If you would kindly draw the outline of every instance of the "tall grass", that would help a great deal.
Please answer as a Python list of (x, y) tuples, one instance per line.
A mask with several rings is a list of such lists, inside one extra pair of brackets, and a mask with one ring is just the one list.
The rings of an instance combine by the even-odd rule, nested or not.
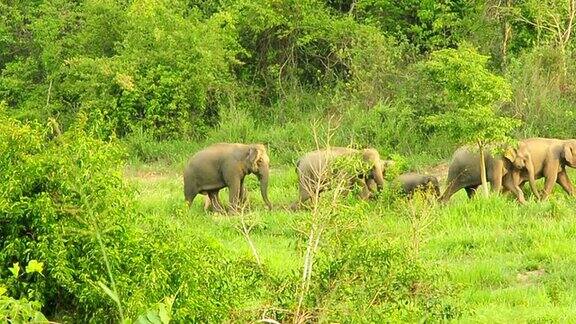
[[(406, 209), (411, 204), (402, 199), (382, 193), (376, 201), (367, 202), (345, 197), (345, 214), (338, 224), (340, 229), (327, 235), (321, 244), (316, 276), (311, 279), (323, 284), (313, 287), (305, 303), (308, 314), (319, 321), (342, 320), (379, 320), (383, 318), (411, 321), (420, 319), (459, 318), (464, 321), (565, 321), (575, 316), (576, 291), (572, 283), (576, 276), (572, 266), (576, 260), (576, 219), (571, 207), (573, 200), (557, 189), (549, 200), (544, 202), (529, 201), (526, 205), (518, 205), (511, 197), (491, 196), (487, 198), (478, 197), (469, 201), (463, 192), (456, 194), (448, 205), (430, 206), (423, 202), (411, 211)], [(295, 282), (300, 274), (306, 243), (307, 211), (292, 212), (283, 209), (297, 199), (297, 181), (293, 167), (277, 164), (272, 170), (270, 197), (278, 208), (268, 213), (257, 195), (257, 179), (246, 178), (251, 209), (246, 215), (251, 227), (250, 237), (258, 252), (265, 275), (252, 283), (259, 292), (232, 312), (235, 319), (256, 319), (263, 317), (288, 320), (287, 313), (294, 305)], [(253, 258), (250, 245), (237, 229), (241, 222), (240, 218), (204, 213), (200, 201), (182, 213), (181, 178), (176, 174), (167, 174), (159, 178), (129, 177), (140, 188), (139, 207), (144, 213), (153, 213), (157, 218), (180, 222), (179, 227), (186, 230), (181, 238), (198, 233), (214, 239), (222, 248), (227, 257), (238, 260)], [(412, 307), (399, 309), (394, 300), (402, 301)], [(407, 282), (415, 285), (404, 294), (401, 287)], [(420, 306), (419, 296), (426, 296), (428, 302)], [(398, 295), (390, 295), (388, 291), (397, 291)]]

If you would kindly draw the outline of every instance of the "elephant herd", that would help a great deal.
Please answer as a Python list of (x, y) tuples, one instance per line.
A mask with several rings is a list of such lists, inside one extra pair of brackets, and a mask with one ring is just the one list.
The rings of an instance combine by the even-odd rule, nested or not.
[[(229, 203), (232, 211), (237, 211), (247, 198), (244, 186), (244, 177), (249, 174), (254, 174), (259, 178), (261, 195), (268, 208), (273, 209), (268, 197), (268, 187), (270, 167), (270, 160), (264, 145), (258, 144), (219, 143), (210, 146), (194, 154), (187, 163), (183, 174), (185, 199), (190, 206), (197, 194), (207, 195), (205, 207), (217, 212), (225, 212), (218, 195), (220, 189), (227, 187), (229, 191)], [(519, 141), (517, 147), (507, 147), (503, 153), (493, 154), (487, 149), (484, 154), (487, 181), (495, 192), (512, 192), (520, 203), (524, 203), (525, 199), (522, 187), (528, 181), (536, 199), (544, 199), (551, 193), (554, 183), (558, 183), (568, 194), (574, 195), (574, 189), (567, 175), (566, 166), (576, 168), (576, 140), (571, 139), (567, 140), (543, 138), (532, 138)], [(295, 209), (305, 204), (311, 199), (330, 187), (334, 172), (333, 165), (338, 158), (354, 156), (360, 157), (363, 164), (367, 166), (365, 170), (348, 178), (343, 186), (348, 188), (357, 184), (361, 186), (360, 198), (367, 199), (383, 188), (385, 183), (384, 176), (393, 161), (381, 160), (378, 151), (371, 148), (360, 150), (344, 147), (332, 147), (306, 153), (296, 162), (296, 171), (298, 175), (299, 193), (298, 201), (291, 206)], [(453, 155), (449, 168), (445, 191), (441, 196), (438, 180), (434, 176), (415, 173), (403, 173), (396, 178), (402, 192), (409, 197), (417, 190), (427, 190), (444, 202), (448, 201), (453, 194), (464, 188), (470, 199), (481, 184), (480, 154), (470, 147), (460, 147)], [(542, 194), (537, 187), (535, 181), (541, 178), (546, 178)]]

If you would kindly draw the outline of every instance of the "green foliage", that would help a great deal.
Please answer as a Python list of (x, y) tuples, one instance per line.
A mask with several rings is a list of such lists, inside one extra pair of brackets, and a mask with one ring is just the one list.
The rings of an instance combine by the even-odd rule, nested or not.
[(159, 300), (178, 292), (178, 300), (174, 302), (174, 319), (181, 321), (218, 321), (227, 317), (232, 306), (238, 304), (249, 291), (244, 289), (244, 279), (255, 271), (249, 266), (239, 265), (222, 257), (218, 245), (199, 235), (179, 239), (180, 227), (168, 220), (160, 221), (153, 215), (142, 215), (134, 209), (133, 191), (122, 179), (123, 153), (117, 143), (100, 141), (91, 137), (84, 131), (82, 122), (60, 135), (51, 133), (39, 125), (26, 125), (1, 114), (0, 131), (0, 168), (5, 171), (0, 176), (0, 234), (3, 239), (0, 243), (0, 281), (10, 297), (17, 299), (29, 299), (39, 303), (47, 316), (72, 316), (77, 320), (109, 320), (116, 317), (115, 302), (121, 305), (128, 319), (143, 313)]
[[(576, 131), (575, 125), (576, 119), (573, 109), (573, 102), (575, 85), (575, 80), (562, 78), (562, 56), (556, 48), (549, 46), (538, 46), (511, 60), (506, 76), (513, 88), (512, 105), (504, 109), (511, 115), (518, 116), (525, 124), (519, 135), (525, 137), (536, 136), (547, 137), (570, 138)], [(572, 59), (574, 55), (573, 51), (568, 51), (566, 59)], [(574, 75), (574, 66), (569, 65), (569, 74)]]
[(351, 42), (353, 34), (359, 27), (351, 20), (340, 19), (334, 16), (317, 0), (271, 2), (260, 0), (247, 0), (233, 3), (238, 16), (238, 26), (241, 43), (251, 56), (242, 59), (246, 64), (238, 71), (242, 79), (256, 76), (263, 87), (264, 100), (269, 100), (285, 94), (287, 90), (300, 85), (317, 87), (345, 78), (349, 70), (348, 61), (342, 55)]
[[(1, 233), (3, 238), (0, 258), (2, 264), (15, 263), (11, 271), (15, 275), (8, 279), (10, 295), (17, 298), (31, 298), (44, 303), (55, 300), (56, 296), (62, 301), (85, 300), (87, 305), (102, 307), (102, 295), (80, 284), (88, 285), (96, 279), (95, 275), (101, 270), (97, 256), (80, 261), (94, 254), (90, 252), (92, 244), (88, 233), (96, 229), (118, 234), (117, 221), (127, 210), (127, 199), (130, 191), (123, 185), (118, 162), (121, 153), (114, 144), (107, 144), (90, 138), (78, 127), (62, 135), (54, 137), (37, 126), (28, 126), (2, 116), (1, 142), (9, 144), (0, 157), (1, 168), (8, 171), (2, 174), (0, 221), (2, 225)], [(87, 276), (80, 279), (74, 275), (72, 270), (85, 269)], [(25, 273), (18, 275), (18, 263), (28, 264)], [(48, 265), (42, 276), (44, 261)], [(51, 306), (48, 313), (55, 311)], [(101, 218), (97, 215), (108, 215)], [(75, 246), (75, 250), (68, 247)]]
[(356, 15), (362, 20), (376, 25), (384, 32), (392, 35), (401, 40), (405, 40), (420, 52), (424, 52), (457, 45), (469, 32), (470, 19), (474, 17), (482, 9), (478, 1), (444, 0), (440, 1), (428, 0), (423, 1), (415, 0), (403, 0), (399, 1), (383, 0), (369, 0), (358, 2)]
[[(339, 321), (568, 321), (574, 317), (573, 258), (559, 257), (573, 255), (574, 220), (570, 202), (561, 198), (519, 207), (498, 196), (450, 206), (416, 205), (395, 196), (393, 178), (401, 172), (448, 157), (457, 142), (485, 142), (506, 139), (518, 124), (514, 116), (527, 126), (515, 132), (518, 137), (540, 136), (569, 138), (576, 132), (573, 28), (573, 7), (564, 1), (373, 0), (277, 0), (205, 1), (45, 0), (0, 2), (0, 253), (0, 320), (19, 321), (48, 318), (65, 322), (169, 322), (248, 322), (268, 318), (291, 321), (300, 285), (301, 258), (307, 239), (302, 233), (303, 224), (310, 225), (309, 215), (282, 210), (297, 197), (293, 163), (302, 153), (314, 149), (313, 128), (337, 120), (332, 145), (375, 148), (398, 163), (387, 172), (388, 184), (374, 202), (359, 201), (354, 194), (343, 198), (343, 206), (321, 206), (330, 210), (308, 294), (298, 320)], [(222, 141), (265, 143), (272, 160), (271, 197), (281, 207), (267, 214), (255, 208), (246, 218), (263, 264), (257, 266), (238, 231), (238, 218), (204, 217), (198, 204), (188, 209), (183, 205), (180, 173), (188, 155), (209, 144)], [(364, 172), (366, 165), (356, 157), (335, 166), (352, 174)], [(122, 171), (126, 154), (134, 164), (147, 163)], [(137, 178), (140, 192), (124, 182), (125, 177)], [(258, 182), (249, 176), (245, 187), (256, 190)], [(536, 276), (527, 283), (519, 282), (518, 276)]]
[(134, 323), (137, 324), (168, 324), (171, 318), (170, 313), (171, 315), (172, 306), (174, 302), (174, 298), (170, 298), (166, 297), (162, 302), (158, 303), (157, 309), (150, 310), (144, 315), (140, 315)]
[[(19, 108), (18, 115), (43, 119), (52, 115), (59, 115), (65, 126), (69, 126), (79, 112), (84, 112), (94, 133), (104, 137), (114, 133), (124, 135), (139, 127), (147, 128), (156, 138), (169, 138), (187, 136), (202, 136), (217, 121), (219, 108), (234, 85), (230, 71), (237, 61), (235, 57), (240, 50), (235, 39), (235, 31), (232, 17), (224, 11), (205, 20), (188, 11), (183, 3), (175, 4), (171, 1), (141, 2), (125, 5), (113, 1), (97, 2), (89, 1), (79, 4), (61, 4), (55, 0), (36, 7), (38, 17), (20, 27), (33, 29), (33, 39), (26, 45), (31, 53), (26, 57), (16, 57), (7, 64), (0, 77), (0, 91), (10, 106)], [(14, 15), (23, 14), (16, 9)], [(22, 8), (23, 12), (32, 9)]]
[(47, 319), (39, 310), (41, 306), (38, 302), (29, 301), (24, 298), (18, 300), (4, 295), (0, 293), (0, 320), (6, 323), (48, 323)]
[(368, 174), (368, 173), (373, 166), (363, 159), (361, 152), (357, 154), (345, 155), (337, 157), (330, 163), (330, 170), (331, 178), (337, 183), (341, 183), (341, 181), (345, 181), (344, 183), (350, 182), (356, 177)]
[(461, 311), (455, 305), (448, 302), (450, 292), (439, 287), (434, 276), (429, 273), (416, 261), (411, 259), (399, 248), (389, 246), (385, 243), (374, 239), (370, 241), (352, 239), (346, 242), (335, 258), (322, 259), (317, 279), (320, 284), (317, 295), (321, 300), (322, 310), (322, 318), (329, 321), (341, 318), (346, 318), (351, 321), (372, 321), (376, 322), (387, 320), (406, 322), (418, 321), (423, 318), (433, 318), (437, 320), (447, 320), (457, 318), (461, 315)]
[(446, 97), (443, 103), (455, 107), (467, 108), (473, 106), (486, 106), (507, 101), (511, 98), (511, 90), (509, 85), (503, 77), (494, 74), (487, 69), (487, 64), (489, 57), (480, 54), (470, 45), (465, 44), (456, 49), (445, 49), (433, 52), (430, 57), (430, 59), (423, 64), (424, 73), (429, 77), (431, 82), (437, 83), (443, 93)]
[(486, 143), (506, 140), (508, 134), (515, 128), (519, 126), (519, 121), (512, 118), (497, 116), (499, 105), (510, 100), (511, 90), (509, 85), (504, 78), (493, 74), (486, 68), (488, 57), (478, 54), (473, 48), (463, 45), (456, 50), (452, 49), (440, 50), (432, 53), (430, 60), (423, 65), (423, 69), (430, 82), (436, 84), (440, 89), (444, 97), (438, 100), (440, 112), (427, 118), (428, 124), (447, 130), (451, 135), (465, 143)]

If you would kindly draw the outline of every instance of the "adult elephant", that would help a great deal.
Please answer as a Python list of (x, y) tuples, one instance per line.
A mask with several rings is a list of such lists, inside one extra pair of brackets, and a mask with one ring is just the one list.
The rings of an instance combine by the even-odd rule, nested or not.
[[(567, 140), (544, 138), (531, 138), (519, 142), (526, 147), (532, 159), (534, 167), (534, 175), (536, 179), (544, 177), (545, 181), (542, 197), (544, 200), (552, 191), (554, 183), (558, 183), (562, 187), (564, 191), (573, 196), (575, 195), (575, 191), (566, 171), (566, 166), (576, 168), (576, 139), (571, 139)], [(530, 179), (530, 175), (523, 169), (519, 175), (520, 186)], [(513, 175), (506, 175), (503, 181), (509, 181)]]
[(367, 199), (373, 191), (368, 188), (366, 181), (372, 179), (374, 180), (378, 189), (382, 188), (384, 181), (379, 153), (374, 149), (369, 149), (359, 150), (343, 147), (332, 147), (332, 148), (313, 151), (306, 154), (299, 159), (296, 164), (296, 169), (299, 181), (299, 201), (292, 207), (294, 208), (304, 203), (312, 197), (318, 195), (328, 187), (329, 181), (334, 176), (331, 172), (330, 165), (336, 158), (346, 156), (361, 155), (363, 161), (367, 163), (370, 167), (367, 173), (355, 175), (350, 175), (352, 179), (350, 185), (357, 181), (361, 183), (362, 189), (361, 198)]
[[(517, 148), (507, 148), (504, 154), (493, 155), (488, 150), (484, 151), (487, 181), (491, 184), (493, 191), (500, 192), (503, 187), (515, 194), (519, 202), (524, 203), (525, 201), (524, 195), (520, 187), (520, 175), (524, 170), (527, 179), (530, 183), (534, 195), (539, 199), (539, 194), (535, 182), (535, 173), (533, 159), (531, 153), (523, 142), (519, 142)], [(460, 147), (454, 154), (448, 170), (447, 185), (446, 189), (440, 198), (440, 201), (448, 201), (454, 193), (464, 188), (469, 198), (472, 198), (477, 188), (481, 185), (480, 162), (480, 154), (469, 147)]]
[(223, 208), (218, 197), (219, 190), (227, 186), (229, 190), (229, 200), (231, 207), (234, 211), (238, 210), (239, 203), (245, 200), (245, 189), (243, 185), (245, 176), (252, 173), (256, 175), (260, 182), (260, 192), (265, 203), (270, 210), (272, 206), (268, 198), (269, 164), (269, 158), (263, 144), (218, 143), (210, 146), (194, 154), (189, 160), (185, 168), (183, 177), (184, 181), (184, 196), (190, 206), (196, 195), (201, 194), (208, 195), (213, 210), (222, 212)]

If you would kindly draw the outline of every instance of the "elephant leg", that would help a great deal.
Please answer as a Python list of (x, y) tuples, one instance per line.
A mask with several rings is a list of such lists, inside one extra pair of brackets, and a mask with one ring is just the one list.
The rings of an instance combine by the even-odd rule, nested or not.
[(547, 167), (545, 175), (545, 180), (544, 189), (542, 194), (542, 198), (543, 200), (547, 198), (551, 193), (553, 189), (553, 187), (556, 182), (558, 178), (558, 166), (550, 166), (552, 167)]
[(574, 188), (570, 180), (566, 171), (565, 169), (558, 174), (557, 183), (563, 188), (565, 192), (572, 196), (574, 196), (575, 195)]
[(510, 176), (506, 176), (503, 181), (503, 185), (506, 190), (509, 191), (515, 195), (519, 203), (523, 204), (526, 202), (525, 198), (524, 193), (519, 183), (520, 182), (518, 178)]
[(194, 199), (198, 193), (196, 190), (191, 190), (193, 189), (186, 188), (185, 196), (187, 203), (189, 207), (191, 206)]
[(219, 194), (219, 190), (215, 190), (208, 192), (209, 202), (210, 200), (210, 206), (213, 212), (219, 212), (223, 213), (225, 211), (224, 210), (220, 202), (218, 192)]
[(376, 192), (377, 190), (377, 184), (375, 180), (373, 179), (368, 179), (366, 182), (367, 185), (369, 190), (372, 192)]
[(244, 180), (241, 180), (240, 184), (239, 199), (240, 204), (243, 206), (246, 204), (247, 200), (247, 190), (244, 185)]
[(435, 181), (430, 182), (430, 187), (435, 198), (440, 196), (440, 188), (437, 180), (433, 180)]
[(309, 190), (301, 180), (299, 183), (299, 196), (298, 201), (293, 203), (290, 207), (291, 210), (298, 210), (300, 206), (301, 206), (312, 197)]
[(360, 182), (362, 188), (360, 194), (360, 198), (366, 200), (372, 197), (372, 192), (369, 187), (365, 180), (361, 179)]
[(209, 198), (208, 194), (204, 196), (204, 211), (207, 211), (211, 206), (212, 205), (210, 197)]
[(198, 193), (198, 191), (197, 187), (193, 181), (187, 177), (185, 175), (184, 180), (184, 184), (183, 188), (185, 199), (186, 200), (189, 207), (191, 206), (194, 199)]
[(302, 179), (300, 183), (299, 192), (300, 199), (300, 203), (303, 203), (315, 196), (319, 195), (318, 191), (320, 186), (319, 180), (313, 181), (315, 180), (309, 179)]
[[(491, 179), (488, 179), (489, 184), (490, 183), (492, 191), (496, 193), (500, 193), (502, 192), (503, 182), (505, 179), (503, 180), (502, 178), (504, 177), (497, 175), (502, 173), (498, 173), (494, 175), (493, 175)], [(504, 178), (506, 177), (505, 175)]]
[(241, 187), (241, 181), (239, 178), (235, 177), (235, 178), (230, 179), (228, 183), (227, 183), (229, 191), (229, 199), (230, 207), (233, 212), (237, 212), (240, 206), (239, 207), (239, 202)]

